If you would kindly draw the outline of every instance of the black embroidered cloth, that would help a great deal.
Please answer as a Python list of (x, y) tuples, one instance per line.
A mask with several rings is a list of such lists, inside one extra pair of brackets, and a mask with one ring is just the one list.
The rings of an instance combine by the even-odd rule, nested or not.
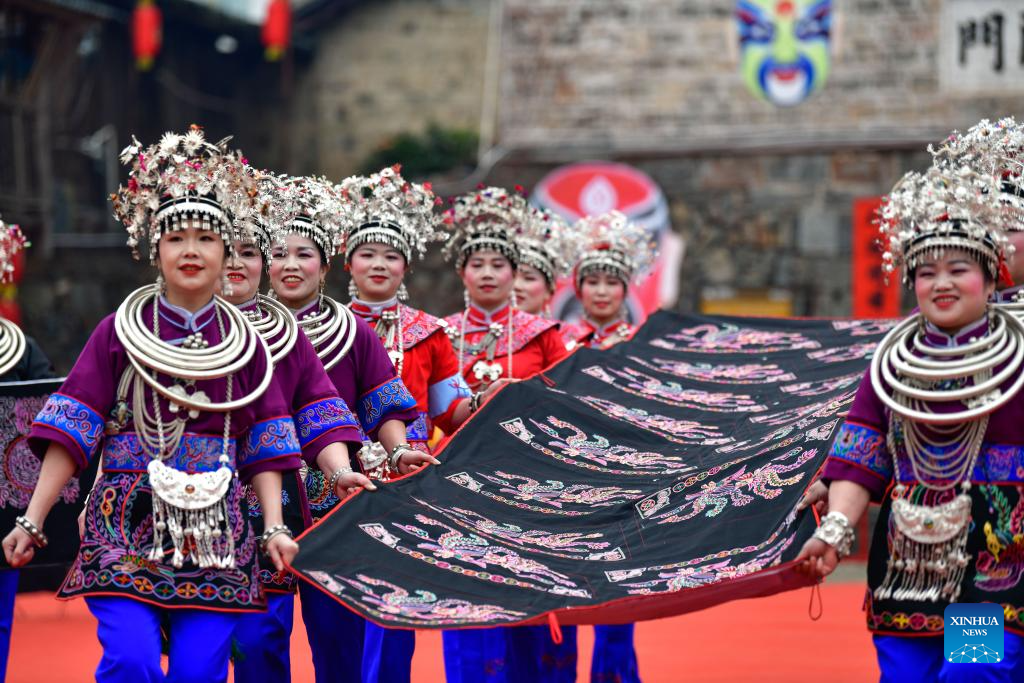
[(374, 622), (393, 627), (439, 628), (520, 623), (622, 623), (679, 614), (735, 599), (760, 596), (807, 585), (790, 562), (816, 527), (812, 512), (794, 509), (825, 457), (877, 342), (892, 325), (890, 321), (804, 320), (682, 316), (662, 312), (652, 317), (631, 341), (604, 352), (582, 348), (541, 377), (508, 386), (459, 431), (440, 455), (442, 465), (354, 496), (302, 537), (294, 569), (307, 580)]
[[(24, 443), (31, 424), (51, 393), (60, 389), (63, 379), (18, 382), (0, 383), (0, 507), (0, 539), (14, 527), (16, 517), (24, 513), (37, 482), (41, 463)], [(85, 495), (95, 478), (97, 465), (94, 461), (79, 477), (72, 479), (62, 490), (44, 525), (50, 542), (47, 548), (37, 550), (34, 559), (23, 569), (19, 585), (20, 590), (56, 589), (60, 584), (78, 549), (80, 541), (77, 528), (77, 516), (81, 511)], [(5, 568), (9, 566), (0, 551), (0, 567)]]

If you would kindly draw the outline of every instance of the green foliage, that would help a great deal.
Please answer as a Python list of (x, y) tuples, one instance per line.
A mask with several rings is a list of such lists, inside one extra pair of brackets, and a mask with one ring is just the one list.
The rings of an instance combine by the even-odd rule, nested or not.
[(477, 163), (478, 134), (474, 131), (461, 129), (446, 129), (432, 123), (423, 134), (404, 133), (397, 135), (366, 158), (361, 165), (361, 173), (371, 173), (400, 162), (402, 166), (402, 174), (407, 180), (420, 181), (434, 175), (458, 169), (472, 169)]

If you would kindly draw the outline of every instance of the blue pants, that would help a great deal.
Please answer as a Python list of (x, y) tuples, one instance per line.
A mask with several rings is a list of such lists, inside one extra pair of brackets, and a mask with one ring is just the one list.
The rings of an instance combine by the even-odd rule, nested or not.
[(409, 683), (411, 675), (411, 664), (415, 646), (415, 630), (387, 629), (366, 621), (362, 665), (362, 683)]
[(447, 683), (504, 683), (511, 680), (506, 669), (509, 647), (508, 628), (502, 627), (443, 631), (443, 645), (446, 679)]
[(881, 673), (880, 683), (1009, 683), (1024, 680), (1024, 638), (1007, 631), (1004, 636), (1005, 656), (1001, 662), (989, 664), (948, 663), (944, 656), (943, 636), (927, 637), (906, 637), (877, 635), (873, 636)]
[(563, 640), (561, 644), (555, 644), (548, 625), (514, 627), (506, 629), (509, 645), (508, 680), (517, 682), (524, 681), (536, 681), (540, 683), (573, 683), (576, 679), (577, 655), (577, 626), (566, 626), (561, 628)]
[(591, 667), (591, 683), (640, 683), (637, 658), (634, 646), (634, 624), (623, 624), (621, 625), (595, 625), (595, 638), (593, 656)]
[(414, 631), (381, 628), (369, 623), (321, 591), (303, 582), (299, 587), (302, 615), (313, 657), (316, 683), (408, 683), (411, 676), (411, 663), (415, 641)]
[(236, 652), (234, 664), (234, 680), (238, 683), (287, 683), (291, 680), (290, 649), (290, 638), (293, 626), (294, 606), (294, 596), (290, 594), (267, 592), (268, 611), (264, 613), (251, 613), (241, 615), (235, 628), (234, 636)]
[(10, 642), (13, 619), (13, 612), (18, 583), (19, 571), (15, 570), (0, 570), (0, 681), (6, 680), (6, 672), (9, 655)]
[[(104, 652), (96, 672), (96, 682), (101, 683), (209, 683), (226, 681), (232, 634), (239, 615), (198, 609), (164, 609), (128, 597), (86, 597), (87, 606), (98, 621), (97, 633)], [(170, 631), (169, 671), (166, 677), (161, 668), (161, 637), (160, 626), (162, 617), (167, 617)]]
[[(572, 683), (576, 680), (577, 660), (577, 626), (565, 626), (561, 628), (563, 642), (557, 645), (553, 640), (548, 625), (506, 628), (508, 640), (508, 654), (507, 679), (517, 683), (521, 681), (537, 681), (541, 683)], [(595, 625), (595, 638), (590, 680), (594, 683), (640, 683), (637, 659), (633, 644), (634, 624), (619, 625)]]

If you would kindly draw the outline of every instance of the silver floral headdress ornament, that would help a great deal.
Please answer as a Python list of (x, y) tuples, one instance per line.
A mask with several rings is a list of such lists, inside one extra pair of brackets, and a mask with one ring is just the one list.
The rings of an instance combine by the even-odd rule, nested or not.
[(926, 173), (910, 172), (903, 176), (883, 202), (880, 225), (883, 247), (883, 269), (887, 276), (898, 268), (903, 268), (903, 283), (910, 286), (916, 268), (924, 261), (941, 258), (947, 249), (962, 250), (975, 258), (994, 280), (1009, 276), (1005, 264), (1013, 250), (1002, 229), (1002, 209), (998, 196), (999, 185), (994, 176), (976, 172), (965, 166), (953, 167), (932, 166)]
[(320, 250), (326, 262), (337, 254), (345, 219), (345, 213), (348, 209), (339, 189), (326, 178), (318, 176), (267, 176), (261, 184), (258, 202), (260, 222), (273, 243), (280, 243), (288, 234), (297, 234), (312, 240)]
[(370, 243), (385, 244), (400, 252), (408, 265), (414, 254), (421, 259), (425, 256), (427, 245), (443, 235), (436, 229), (441, 216), (433, 210), (440, 201), (433, 193), (430, 183), (417, 184), (406, 181), (400, 174), (400, 165), (394, 165), (369, 176), (354, 176), (346, 179), (338, 186), (342, 196), (347, 203), (342, 230), (343, 249), (347, 261), (358, 247)]
[(579, 254), (575, 271), (575, 284), (578, 290), (587, 275), (598, 272), (604, 272), (618, 278), (628, 287), (631, 279), (652, 262), (656, 254), (655, 247), (645, 229), (617, 210), (600, 215), (582, 217), (573, 227), (579, 247)]
[(495, 251), (505, 256), (514, 266), (518, 265), (520, 256), (515, 237), (517, 227), (523, 223), (531, 208), (518, 185), (514, 194), (498, 187), (481, 187), (477, 191), (455, 198), (445, 214), (441, 225), (449, 234), (444, 248), (445, 259), (454, 261), (460, 270), (473, 253), (486, 250)]
[(18, 225), (5, 223), (0, 218), (0, 283), (7, 283), (12, 280), (15, 268), (15, 259), (18, 253), (27, 247), (31, 246)]
[(929, 146), (935, 165), (946, 168), (966, 166), (979, 173), (993, 175), (999, 185), (998, 192), (1004, 215), (1004, 229), (1011, 231), (1024, 231), (1024, 125), (1019, 124), (1010, 116), (994, 122), (984, 119), (972, 127), (965, 133), (954, 132), (938, 146)]
[(559, 278), (567, 275), (574, 259), (575, 247), (574, 234), (567, 223), (558, 215), (548, 210), (530, 206), (527, 210), (516, 230), (515, 237), (519, 249), (520, 263), (537, 269), (544, 277), (550, 290), (554, 288)]
[(237, 236), (237, 227), (248, 217), (254, 206), (255, 178), (241, 153), (227, 148), (228, 137), (215, 144), (207, 142), (200, 127), (193, 124), (185, 134), (165, 133), (158, 143), (145, 148), (136, 138), (121, 152), (121, 162), (130, 167), (128, 182), (111, 195), (114, 216), (125, 225), (129, 234), (128, 245), (137, 259), (139, 245), (144, 240), (148, 242), (150, 262), (155, 260), (158, 241), (165, 232), (179, 230), (193, 222), (220, 235), (230, 247)]

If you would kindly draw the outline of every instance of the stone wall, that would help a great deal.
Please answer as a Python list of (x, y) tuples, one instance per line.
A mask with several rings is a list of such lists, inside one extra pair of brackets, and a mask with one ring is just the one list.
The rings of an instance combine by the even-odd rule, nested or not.
[(292, 172), (319, 172), (337, 180), (352, 174), (366, 156), (400, 132), (422, 132), (432, 121), (446, 128), (478, 130), (480, 122), (491, 0), (376, 0), (354, 10), (316, 36), (317, 46), (313, 62), (298, 78), (292, 116), (295, 144)]
[[(503, 27), (499, 142), (507, 151), (507, 161), (490, 175), (489, 182), (531, 185), (555, 165), (589, 157), (630, 162), (654, 177), (669, 198), (673, 227), (687, 242), (678, 309), (698, 310), (701, 299), (720, 291), (779, 291), (791, 298), (796, 315), (841, 316), (850, 314), (850, 230), (853, 199), (884, 194), (906, 170), (927, 166), (926, 143), (985, 118), (1024, 114), (1024, 76), (997, 96), (968, 95), (941, 83), (942, 17), (948, 0), (837, 0), (831, 69), (825, 88), (796, 107), (780, 108), (756, 98), (741, 79), (733, 0), (506, 0)], [(1016, 13), (1010, 13), (1005, 31), (1018, 31)], [(1022, 68), (1009, 54), (1007, 68)]]
[[(502, 145), (512, 149), (531, 148), (547, 154), (554, 139), (563, 155), (711, 150), (756, 146), (880, 143), (904, 140), (929, 140), (982, 118), (1018, 113), (1024, 103), (1024, 78), (1018, 80), (1016, 88), (994, 97), (963, 96), (943, 90), (940, 80), (940, 22), (945, 0), (844, 0), (834, 2), (834, 34), (831, 72), (824, 89), (799, 106), (783, 109), (758, 99), (748, 91), (738, 69), (739, 52), (732, 0), (506, 0), (502, 54), (500, 131)], [(1004, 31), (1019, 31), (1011, 13)], [(1018, 68), (1016, 55), (1008, 55), (1008, 67)]]

